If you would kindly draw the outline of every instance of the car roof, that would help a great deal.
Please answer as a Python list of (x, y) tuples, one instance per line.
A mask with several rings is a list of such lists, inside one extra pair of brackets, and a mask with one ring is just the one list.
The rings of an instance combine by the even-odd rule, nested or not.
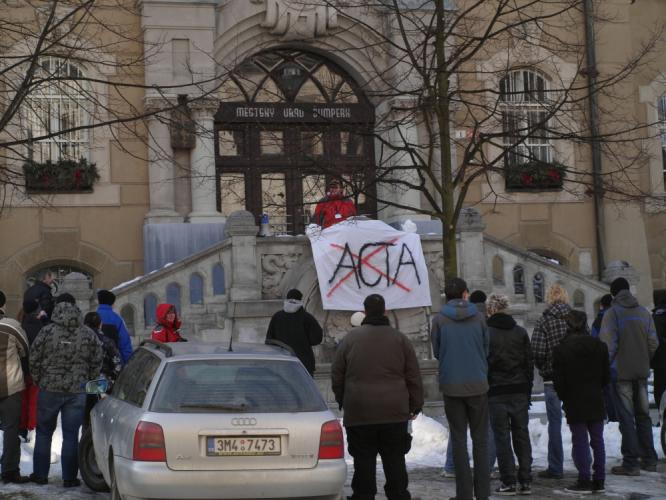
[(232, 344), (230, 352), (228, 342), (206, 342), (198, 341), (163, 343), (149, 340), (141, 342), (141, 347), (160, 354), (169, 359), (198, 358), (236, 358), (240, 357), (248, 358), (296, 360), (295, 356), (285, 347), (255, 343), (240, 342)]

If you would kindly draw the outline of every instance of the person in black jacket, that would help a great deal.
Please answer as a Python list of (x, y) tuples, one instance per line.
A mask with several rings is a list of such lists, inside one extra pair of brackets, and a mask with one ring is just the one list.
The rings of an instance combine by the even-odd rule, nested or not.
[(36, 301), (38, 304), (39, 311), (38, 315), (44, 325), (49, 323), (55, 304), (51, 286), (54, 280), (51, 271), (44, 271), (39, 274), (38, 279), (25, 293), (23, 299), (23, 303)]
[[(488, 361), (488, 374), (489, 388), (488, 395), (490, 419), (494, 435), (501, 482), (495, 494), (502, 495), (513, 495), (517, 493), (525, 495), (530, 493), (532, 454), (528, 425), (529, 419), (528, 412), (533, 380), (533, 364), (529, 334), (506, 312), (510, 304), (506, 296), (492, 293), (486, 303), (488, 317), (487, 321), (490, 343)], [(518, 463), (518, 487), (516, 483), (516, 472), (513, 451), (515, 451)]]
[(282, 342), (290, 347), (311, 375), (315, 372), (315, 360), (312, 347), (321, 343), (323, 336), (323, 332), (321, 327), (313, 316), (303, 309), (302, 294), (298, 289), (291, 289), (287, 294), (282, 310), (275, 313), (270, 321), (265, 341), (274, 340)]
[(659, 346), (655, 352), (651, 363), (654, 373), (654, 397), (658, 409), (663, 394), (666, 389), (666, 289), (660, 289), (653, 292), (653, 298), (655, 306), (653, 313), (653, 318), (659, 342)]
[[(572, 311), (565, 317), (568, 327), (566, 336), (554, 350), (553, 359), (553, 379), (555, 390), (562, 401), (565, 413), (572, 434), (572, 456), (578, 472), (578, 482), (564, 490), (579, 494), (600, 493), (604, 491), (605, 471), (605, 451), (603, 433), (606, 414), (603, 395), (603, 387), (610, 383), (610, 369), (608, 351), (606, 345), (598, 339), (589, 335), (586, 313), (580, 311)], [(591, 476), (590, 471), (591, 465), (590, 446), (594, 456)]]

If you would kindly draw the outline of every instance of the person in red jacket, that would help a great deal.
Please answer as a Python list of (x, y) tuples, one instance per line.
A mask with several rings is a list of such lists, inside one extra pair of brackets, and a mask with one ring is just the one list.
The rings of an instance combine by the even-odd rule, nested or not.
[(319, 201), (315, 209), (314, 222), (324, 228), (328, 227), (343, 221), (352, 216), (356, 215), (356, 208), (353, 201), (344, 197), (341, 185), (338, 180), (333, 180), (329, 183), (327, 195)]
[(158, 305), (156, 311), (157, 324), (151, 335), (151, 339), (161, 342), (186, 342), (188, 339), (183, 338), (178, 331), (181, 325), (181, 321), (178, 319), (175, 306), (171, 304), (164, 303)]

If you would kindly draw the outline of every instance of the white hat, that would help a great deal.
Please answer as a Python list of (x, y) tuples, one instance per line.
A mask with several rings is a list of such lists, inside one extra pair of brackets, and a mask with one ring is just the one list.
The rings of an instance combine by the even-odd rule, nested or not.
[(365, 318), (365, 313), (363, 312), (356, 312), (351, 315), (350, 321), (352, 326), (354, 327), (361, 326), (363, 321)]

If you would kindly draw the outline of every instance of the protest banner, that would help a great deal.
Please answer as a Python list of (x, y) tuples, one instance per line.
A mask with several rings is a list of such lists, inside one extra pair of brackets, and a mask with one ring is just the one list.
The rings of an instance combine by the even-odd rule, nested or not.
[(351, 219), (322, 230), (308, 230), (324, 309), (358, 311), (363, 309), (363, 301), (369, 294), (378, 293), (384, 297), (387, 309), (395, 309), (430, 306), (431, 302), (428, 275), (419, 235), (396, 230), (382, 221)]

